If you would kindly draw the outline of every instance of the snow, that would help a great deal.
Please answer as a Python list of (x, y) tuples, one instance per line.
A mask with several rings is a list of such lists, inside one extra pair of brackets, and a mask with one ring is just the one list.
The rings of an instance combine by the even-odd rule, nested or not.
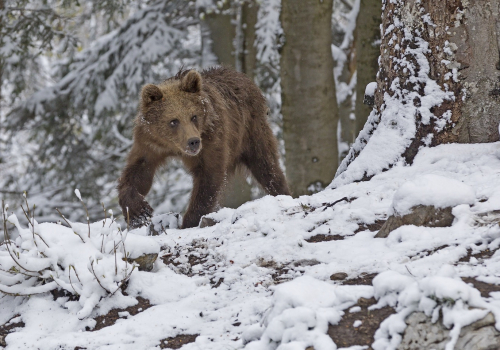
[(461, 204), (474, 204), (475, 200), (475, 194), (473, 189), (469, 186), (457, 180), (434, 174), (426, 174), (412, 181), (408, 181), (401, 186), (394, 195), (393, 206), (395, 212), (402, 215), (410, 213), (412, 207), (419, 205), (433, 206), (439, 208), (454, 207)]
[[(129, 232), (125, 239), (126, 252), (162, 251), (152, 272), (135, 270), (131, 273), (125, 295), (120, 292), (110, 295), (104, 292), (88, 269), (89, 257), (104, 255), (98, 265), (113, 272), (101, 280), (109, 287), (118, 283), (114, 278), (114, 258), (106, 264), (107, 257), (96, 248), (97, 238), (106, 233), (112, 238), (118, 224), (109, 220), (91, 223), (91, 240), (87, 239), (88, 227), (86, 223), (72, 223), (72, 228), (50, 223), (35, 224), (35, 232), (45, 239), (51, 248), (45, 248), (48, 263), (41, 257), (23, 260), (25, 264), (40, 264), (39, 269), (53, 265), (56, 258), (63, 267), (74, 263), (85, 287), (73, 281), (74, 286), (89, 290), (84, 303), (61, 297), (56, 300), (47, 292), (26, 297), (8, 295), (0, 298), (0, 325), (15, 317), (26, 324), (6, 337), (7, 349), (43, 349), (85, 347), (89, 349), (153, 349), (163, 339), (183, 334), (199, 334), (194, 343), (184, 345), (183, 349), (304, 349), (309, 346), (319, 349), (334, 349), (335, 345), (327, 333), (328, 324), (338, 324), (345, 313), (357, 312), (356, 299), (376, 297), (377, 303), (372, 309), (389, 305), (397, 311), (384, 321), (375, 335), (373, 349), (395, 349), (406, 327), (404, 320), (413, 311), (422, 311), (435, 320), (441, 313), (445, 325), (452, 330), (448, 348), (455, 342), (461, 328), (491, 312), (500, 320), (500, 292), (482, 298), (477, 289), (462, 281), (460, 277), (474, 277), (482, 281), (500, 284), (500, 254), (484, 260), (473, 259), (468, 263), (458, 261), (470, 251), (495, 250), (500, 246), (500, 230), (496, 210), (500, 209), (500, 142), (476, 145), (452, 144), (422, 149), (411, 166), (399, 164), (365, 182), (353, 182), (297, 199), (285, 196), (268, 196), (233, 209), (225, 208), (210, 216), (220, 222), (212, 227), (181, 230), (168, 228), (160, 236), (146, 237), (146, 227)], [(376, 233), (363, 227), (386, 218), (393, 210), (410, 207), (416, 203), (451, 206), (456, 219), (451, 227), (437, 228), (403, 226), (390, 233), (387, 238), (374, 238)], [(84, 331), (95, 326), (95, 317), (115, 308), (123, 309), (135, 304), (138, 296), (148, 299), (153, 306), (134, 315), (124, 315), (114, 324), (93, 332)], [(331, 274), (345, 272), (350, 279), (366, 273), (377, 273), (372, 285), (343, 285), (330, 279)], [(9, 223), (9, 232), (20, 234), (16, 241), (28, 242), (18, 251), (35, 252), (32, 230), (19, 226), (15, 230)], [(306, 241), (317, 234), (338, 235), (345, 239), (313, 243)], [(11, 260), (2, 244), (0, 248), (2, 265)], [(2, 272), (0, 289), (7, 280)], [(68, 284), (67, 274), (58, 277)], [(85, 239), (85, 244), (73, 231)], [(44, 286), (35, 284), (27, 288)]]
[(370, 96), (374, 96), (377, 87), (377, 83), (376, 82), (372, 82), (368, 84), (367, 85), (365, 89), (365, 95)]

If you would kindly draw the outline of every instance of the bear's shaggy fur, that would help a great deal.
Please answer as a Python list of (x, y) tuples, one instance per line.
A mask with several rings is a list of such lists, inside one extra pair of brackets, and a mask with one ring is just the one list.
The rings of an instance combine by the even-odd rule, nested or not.
[(142, 88), (139, 111), (135, 121), (134, 136), (134, 143), (128, 157), (127, 164), (119, 180), (119, 199), (125, 218), (129, 217), (131, 226), (138, 227), (146, 223), (152, 215), (152, 209), (144, 198), (151, 188), (155, 171), (170, 157), (180, 158), (193, 177), (193, 189), (189, 205), (183, 220), (183, 228), (198, 226), (201, 217), (215, 210), (223, 190), (228, 179), (239, 165), (245, 165), (266, 191), (273, 196), (290, 194), (285, 178), (278, 161), (277, 143), (267, 122), (268, 110), (265, 99), (256, 85), (245, 75), (225, 67), (215, 67), (199, 72), (192, 70), (182, 70), (175, 76), (158, 85), (148, 84)]

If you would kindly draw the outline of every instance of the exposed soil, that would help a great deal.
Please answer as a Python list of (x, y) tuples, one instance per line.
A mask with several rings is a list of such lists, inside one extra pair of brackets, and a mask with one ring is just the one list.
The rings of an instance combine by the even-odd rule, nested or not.
[(471, 277), (463, 277), (462, 280), (467, 283), (471, 283), (474, 287), (480, 291), (482, 297), (489, 297), (489, 293), (492, 292), (499, 292), (500, 290), (500, 285), (490, 284), (480, 281), (477, 280)]
[[(311, 243), (317, 243), (336, 240), (342, 240), (350, 236), (344, 236), (333, 234), (335, 235), (327, 234), (318, 234), (306, 239), (306, 242)], [(386, 221), (386, 219), (382, 220), (377, 220), (371, 224), (360, 223), (358, 229), (354, 230), (354, 234), (367, 230), (372, 231), (378, 231), (383, 225)], [(313, 227), (309, 232), (313, 231), (317, 227)]]
[(212, 288), (217, 288), (224, 282), (224, 278), (219, 278), (216, 282), (215, 277), (210, 279), (210, 283), (212, 286)]
[(448, 247), (450, 246), (448, 245), (444, 245), (440, 246), (430, 250), (423, 250), (413, 255), (407, 256), (411, 259), (415, 257), (423, 258), (423, 257), (432, 255), (433, 254), (439, 251)]
[[(340, 199), (333, 202), (327, 203), (322, 203), (322, 206), (319, 208), (323, 208), (323, 212), (324, 211), (328, 208), (332, 207), (338, 203), (343, 202), (351, 203), (353, 201), (357, 199), (357, 197), (353, 197), (349, 198), (348, 197), (344, 197)], [(317, 208), (313, 209), (316, 210)]]
[[(354, 345), (367, 346), (371, 349), (370, 345), (374, 342), (374, 334), (379, 327), (381, 322), (395, 312), (393, 308), (389, 307), (385, 307), (380, 309), (368, 310), (369, 306), (376, 304), (376, 300), (373, 298), (369, 299), (361, 298), (358, 301), (357, 306), (361, 306), (361, 311), (352, 313), (347, 310), (338, 325), (329, 325), (328, 334), (339, 348), (354, 346)], [(356, 320), (361, 320), (362, 324), (357, 327), (352, 326)]]
[(368, 230), (373, 232), (374, 231), (379, 231), (380, 229), (384, 224), (387, 220), (387, 219), (376, 220), (374, 223), (370, 224), (367, 224), (363, 223), (359, 225), (358, 229), (354, 231), (355, 234), (359, 232), (365, 231)]
[(171, 337), (161, 340), (160, 347), (162, 349), (179, 349), (186, 344), (195, 342), (196, 338), (200, 335), (199, 334), (189, 335), (191, 334), (186, 334), (184, 335), (180, 335), (173, 337)]
[(499, 249), (495, 250), (492, 250), (486, 249), (478, 253), (472, 254), (472, 249), (468, 248), (470, 249), (467, 249), (467, 255), (458, 260), (460, 261), (458, 262), (469, 262), (472, 257), (473, 257), (480, 261), (486, 259), (488, 259), (494, 255), (494, 253)]
[(96, 326), (92, 329), (87, 328), (86, 331), (97, 331), (104, 328), (115, 324), (118, 319), (123, 318), (119, 316), (119, 312), (128, 312), (132, 316), (137, 314), (151, 307), (152, 306), (148, 300), (141, 297), (137, 297), (138, 304), (124, 309), (113, 309), (106, 314), (99, 316), (95, 318), (96, 322)]
[(306, 242), (311, 243), (316, 243), (329, 241), (336, 240), (342, 240), (346, 237), (339, 235), (332, 235), (318, 234), (306, 239)]
[(372, 280), (373, 282), (374, 277), (378, 275), (378, 273), (372, 273), (368, 274), (366, 273), (362, 273), (359, 277), (351, 279), (344, 280), (340, 283), (343, 285), (372, 285)]
[(178, 260), (181, 256), (181, 248), (177, 246), (173, 249), (175, 253), (167, 253), (159, 258), (167, 265), (172, 265), (177, 273), (181, 273), (186, 275), (190, 277), (194, 275), (204, 275), (205, 273), (211, 266), (206, 266), (202, 269), (196, 272), (194, 272), (192, 268), (193, 266), (206, 263), (208, 259), (208, 254), (203, 252), (206, 251), (206, 247), (203, 246), (203, 242), (193, 242), (193, 244), (187, 247), (187, 252), (183, 252), (182, 255), (187, 257), (187, 263), (183, 263)]
[(10, 323), (13, 319), (20, 316), (21, 315), (16, 315), (10, 320), (6, 323), (2, 325), (0, 325), (0, 347), (6, 347), (7, 345), (5, 341), (6, 336), (9, 334), (14, 332), (17, 328), (21, 328), (25, 326), (24, 322), (20, 322)]
[(67, 297), (68, 299), (68, 301), (77, 301), (79, 300), (79, 296), (75, 294), (73, 294), (63, 289), (55, 289), (50, 291), (51, 295), (52, 294), (54, 300), (55, 300), (62, 297)]

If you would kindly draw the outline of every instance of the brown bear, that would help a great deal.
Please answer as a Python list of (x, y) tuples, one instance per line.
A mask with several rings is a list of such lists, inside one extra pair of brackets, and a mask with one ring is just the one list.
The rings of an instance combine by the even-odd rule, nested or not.
[(155, 171), (171, 157), (180, 158), (193, 177), (193, 189), (189, 205), (183, 220), (182, 228), (196, 227), (202, 216), (215, 210), (228, 178), (232, 176), (239, 165), (245, 165), (264, 189), (273, 196), (290, 194), (285, 177), (278, 163), (277, 143), (267, 122), (268, 108), (264, 97), (256, 85), (244, 74), (225, 67), (213, 67), (200, 72), (182, 69), (175, 76), (157, 85), (150, 84), (143, 86), (134, 131), (134, 142), (128, 157), (127, 164), (118, 182), (119, 200), (125, 219), (129, 218), (131, 228), (139, 227), (147, 223), (151, 217), (153, 210), (144, 198), (151, 188)]

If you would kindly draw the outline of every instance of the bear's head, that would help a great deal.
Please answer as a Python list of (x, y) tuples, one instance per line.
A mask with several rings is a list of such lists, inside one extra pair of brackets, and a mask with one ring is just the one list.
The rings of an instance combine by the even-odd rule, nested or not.
[(202, 77), (196, 70), (181, 73), (178, 77), (166, 81), (158, 85), (148, 84), (143, 87), (140, 98), (139, 114), (136, 120), (136, 136), (140, 135), (141, 139), (160, 151), (174, 151), (180, 155), (197, 156), (203, 147), (201, 137), (208, 124), (206, 119), (208, 99), (204, 95), (202, 88)]

